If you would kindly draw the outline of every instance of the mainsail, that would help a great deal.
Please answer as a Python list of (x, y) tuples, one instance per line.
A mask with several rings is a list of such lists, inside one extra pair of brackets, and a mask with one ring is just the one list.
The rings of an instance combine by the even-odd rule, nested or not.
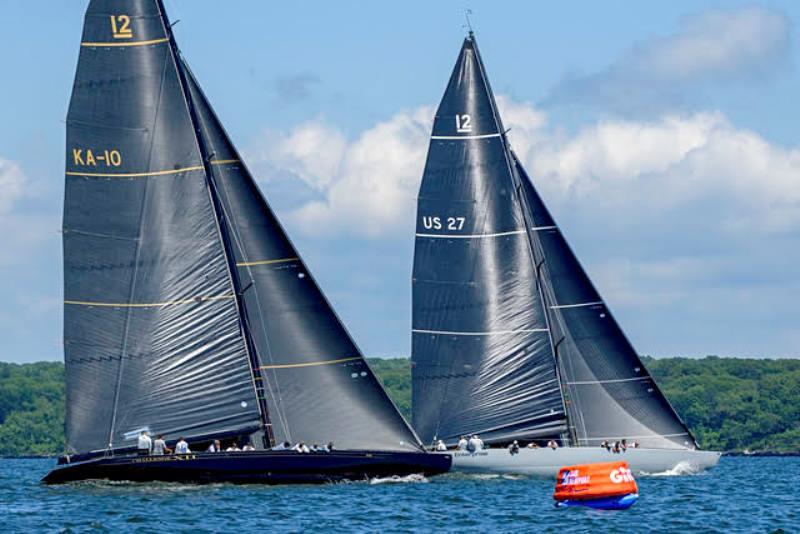
[(424, 441), (437, 437), (450, 440), (461, 434), (480, 433), (488, 442), (561, 435), (573, 445), (598, 445), (602, 440), (633, 439), (649, 447), (692, 447), (695, 441), (649, 375), (568, 246), (519, 162), (508, 145), (474, 37), (471, 33), (464, 44), (437, 114), (419, 196), (413, 287), (413, 422)]
[(413, 280), (413, 337), (412, 341), (413, 423), (424, 443), (438, 438), (452, 443), (465, 433), (480, 433), (485, 441), (505, 441), (519, 437), (556, 435), (566, 429), (564, 407), (554, 361), (546, 314), (537, 285), (523, 212), (515, 198), (515, 181), (503, 130), (474, 39), (466, 39), (435, 118), (427, 161), (419, 194)]
[(177, 50), (160, 0), (92, 0), (87, 11), (78, 66), (67, 122), (67, 158), (64, 218), (65, 312), (65, 356), (67, 379), (67, 449), (78, 453), (131, 447), (139, 430), (193, 438), (252, 432), (273, 423), (277, 439), (335, 442), (338, 448), (417, 449), (419, 442), (386, 395), (322, 295), (258, 191)]

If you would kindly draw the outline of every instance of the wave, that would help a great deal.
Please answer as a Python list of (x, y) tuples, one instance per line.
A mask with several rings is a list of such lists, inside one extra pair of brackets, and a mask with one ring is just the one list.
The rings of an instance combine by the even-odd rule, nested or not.
[(372, 485), (387, 484), (395, 484), (418, 483), (428, 483), (429, 481), (423, 474), (411, 474), (406, 476), (397, 476), (397, 475), (389, 477), (377, 478), (370, 479), (369, 483)]
[(699, 474), (701, 470), (688, 461), (681, 461), (672, 468), (665, 471), (653, 473), (644, 472), (640, 473), (645, 476), (651, 476), (655, 477), (662, 476), (686, 476)]

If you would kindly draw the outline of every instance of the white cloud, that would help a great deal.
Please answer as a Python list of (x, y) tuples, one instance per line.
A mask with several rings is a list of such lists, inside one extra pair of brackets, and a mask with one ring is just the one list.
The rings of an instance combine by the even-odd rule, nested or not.
[[(433, 112), (430, 107), (400, 113), (360, 134), (355, 140), (348, 142), (339, 130), (320, 121), (303, 124), (287, 134), (278, 134), (278, 142), (257, 152), (273, 166), (293, 173), (321, 193), (323, 199), (310, 201), (288, 214), (288, 220), (305, 233), (313, 235), (326, 235), (345, 232), (365, 236), (377, 236), (395, 232), (399, 229), (413, 226), (414, 204), (424, 163)], [(264, 142), (270, 144), (269, 136)]]
[(17, 163), (0, 157), (0, 214), (10, 211), (15, 202), (23, 196), (25, 187), (28, 182), (27, 178)]
[[(549, 128), (546, 114), (528, 104), (500, 97), (499, 104), (513, 147), (548, 200), (577, 212), (600, 219), (626, 217), (637, 220), (677, 217), (684, 211), (705, 204), (698, 213), (714, 218), (712, 225), (717, 232), (784, 232), (800, 226), (800, 149), (775, 146), (753, 132), (735, 127), (720, 113), (671, 114), (652, 121), (617, 120), (593, 123), (568, 136)], [(337, 128), (319, 121), (303, 124), (286, 134), (270, 134), (276, 141), (260, 152), (270, 165), (291, 173), (318, 192), (321, 198), (308, 200), (287, 215), (289, 222), (308, 235), (352, 234), (372, 237), (407, 232), (413, 225), (415, 202), (427, 150), (432, 108), (426, 107), (400, 113), (368, 129), (350, 142)]]
[(751, 6), (728, 9), (715, 9), (684, 18), (678, 31), (671, 35), (653, 38), (634, 46), (619, 59), (600, 72), (582, 76), (570, 76), (555, 87), (546, 102), (550, 104), (579, 104), (595, 106), (606, 111), (643, 114), (653, 110), (661, 111), (666, 106), (685, 105), (686, 101), (698, 98), (696, 84), (710, 82), (729, 82), (739, 80), (755, 80), (774, 73), (787, 64), (791, 48), (791, 21), (784, 13), (767, 7)]

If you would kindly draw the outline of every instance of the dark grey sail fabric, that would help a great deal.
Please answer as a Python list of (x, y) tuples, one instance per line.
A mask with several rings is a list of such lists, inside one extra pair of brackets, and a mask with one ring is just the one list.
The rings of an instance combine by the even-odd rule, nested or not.
[(252, 376), (225, 257), (198, 147), (159, 5), (155, 0), (93, 0), (87, 9), (78, 66), (67, 120), (66, 181), (63, 227), (65, 297), (64, 332), (67, 390), (66, 440), (70, 451), (85, 452), (134, 446), (140, 428), (172, 438), (197, 436), (259, 428), (259, 414)]
[(333, 443), (339, 449), (420, 450), (419, 441), (392, 403), (314, 280), (245, 166), (195, 79), (189, 75), (190, 91), (201, 126), (201, 134), (211, 155), (213, 181), (223, 206), (224, 220), (232, 237), (235, 259), (246, 302), (248, 328), (257, 349), (275, 441)]
[(695, 447), (694, 439), (658, 387), (586, 274), (520, 163), (514, 159), (521, 182), (525, 206), (530, 216), (531, 225), (528, 229), (537, 255), (544, 260), (540, 273), (551, 318), (556, 354), (566, 395), (570, 423), (579, 445), (598, 445), (605, 440), (633, 439), (645, 447), (658, 448)]
[(515, 198), (514, 177), (493, 98), (473, 37), (466, 38), (437, 113), (419, 195), (413, 277), (413, 336), (412, 340), (413, 424), (425, 444), (439, 438), (452, 443), (465, 433), (478, 433), (487, 442), (504, 442), (515, 438), (556, 435), (566, 429), (564, 407), (547, 326), (547, 320), (538, 290), (523, 215)]

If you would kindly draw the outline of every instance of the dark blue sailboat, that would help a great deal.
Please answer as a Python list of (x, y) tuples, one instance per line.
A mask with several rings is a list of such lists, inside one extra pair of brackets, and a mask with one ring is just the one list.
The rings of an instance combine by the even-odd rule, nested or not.
[(441, 440), (452, 446), (464, 435), (479, 434), (488, 445), (503, 446), (515, 440), (561, 443), (559, 452), (525, 449), (515, 456), (496, 448), (478, 456), (456, 453), (455, 467), (554, 475), (558, 466), (608, 460), (602, 442), (627, 440), (642, 446), (626, 458), (635, 469), (653, 472), (672, 468), (684, 461), (691, 470), (715, 465), (720, 455), (696, 450), (696, 441), (658, 387), (578, 261), (511, 148), (472, 31), (463, 44), (435, 118), (428, 154), (419, 194), (413, 278), (412, 398), (413, 424), (425, 443)]
[[(177, 48), (161, 0), (92, 0), (87, 10), (79, 60), (67, 122), (66, 181), (63, 230), (65, 287), (64, 335), (67, 388), (66, 454), (44, 482), (53, 483), (84, 479), (263, 482), (313, 482), (418, 473), (435, 474), (448, 470), (451, 459), (425, 453), (415, 434), (395, 408), (329, 304), (267, 204)], [(160, 456), (134, 456), (140, 432), (164, 435), (169, 445), (184, 436), (192, 448), (203, 450), (213, 440), (255, 442), (259, 450), (245, 452), (168, 454)], [(332, 451), (306, 454), (269, 450), (276, 442), (335, 443)]]

